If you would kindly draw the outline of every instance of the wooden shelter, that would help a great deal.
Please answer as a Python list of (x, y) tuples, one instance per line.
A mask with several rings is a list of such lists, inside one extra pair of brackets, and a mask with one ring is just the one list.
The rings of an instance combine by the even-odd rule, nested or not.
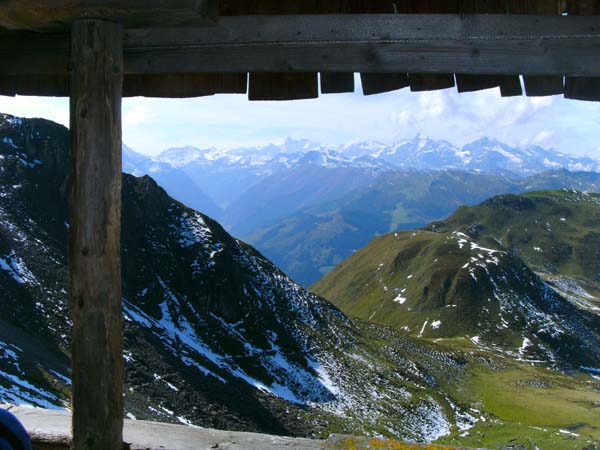
[(563, 94), (566, 98), (599, 101), (600, 93), (600, 0), (53, 0), (0, 0), (0, 95), (70, 96), (72, 149), (70, 243), (70, 291), (73, 322), (73, 449), (117, 449), (122, 446), (123, 382), (120, 241), (121, 135), (121, 96), (191, 97), (225, 93), (248, 94), (249, 100), (285, 100), (313, 98), (319, 95), (354, 91), (354, 73), (359, 72), (365, 96), (404, 88), (419, 92), (454, 87), (461, 92), (499, 87), (502, 96), (526, 95), (535, 96)]

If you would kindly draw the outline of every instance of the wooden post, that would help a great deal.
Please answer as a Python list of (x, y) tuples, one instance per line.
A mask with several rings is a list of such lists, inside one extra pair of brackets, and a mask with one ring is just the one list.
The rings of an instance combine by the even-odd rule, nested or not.
[(123, 71), (122, 25), (100, 20), (81, 20), (73, 23), (71, 37), (70, 80), (71, 178), (70, 233), (70, 293), (73, 324), (72, 339), (73, 421), (73, 448), (77, 450), (110, 450), (122, 448), (124, 365), (122, 355), (122, 326), (120, 241), (121, 193), (121, 106)]

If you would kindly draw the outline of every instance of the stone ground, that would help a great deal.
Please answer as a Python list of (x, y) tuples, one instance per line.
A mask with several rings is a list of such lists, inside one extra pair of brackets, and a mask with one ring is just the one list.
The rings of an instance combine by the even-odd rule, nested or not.
[[(332, 435), (328, 440), (317, 440), (277, 436), (256, 433), (225, 431), (145, 421), (126, 420), (124, 426), (124, 441), (130, 444), (132, 450), (202, 450), (206, 449), (247, 450), (263, 450), (292, 449), (297, 450), (330, 449), (366, 450), (375, 449), (404, 450), (418, 450), (429, 449), (434, 450), (457, 449), (452, 447), (403, 443), (396, 441), (337, 435)], [(39, 409), (27, 407), (0, 405), (3, 409), (8, 409), (21, 421), (32, 437), (35, 450), (60, 450), (69, 449), (71, 420), (71, 412)]]

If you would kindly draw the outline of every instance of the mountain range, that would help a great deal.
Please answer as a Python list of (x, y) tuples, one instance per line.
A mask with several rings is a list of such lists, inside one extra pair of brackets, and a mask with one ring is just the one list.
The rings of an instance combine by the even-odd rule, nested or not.
[(498, 141), (484, 138), (460, 147), (418, 135), (414, 139), (390, 145), (373, 142), (360, 142), (339, 146), (325, 145), (304, 140), (289, 139), (278, 145), (226, 149), (172, 148), (151, 159), (124, 148), (124, 170), (135, 175), (149, 174), (175, 198), (220, 221), (227, 230), (254, 245), (299, 283), (307, 287), (376, 235), (390, 231), (422, 226), (431, 221), (445, 217), (462, 204), (474, 204), (499, 193), (567, 187), (595, 191), (600, 185), (596, 171), (600, 164), (591, 158), (572, 156), (536, 146), (524, 148), (512, 147)]
[[(519, 446), (525, 448), (580, 449), (598, 440), (600, 389), (591, 369), (599, 367), (593, 311), (577, 306), (531, 270), (516, 251), (488, 249), (503, 253), (496, 281), (516, 267), (531, 285), (519, 291), (512, 279), (498, 286), (494, 294), (510, 298), (501, 305), (515, 306), (511, 295), (523, 295), (524, 308), (510, 310), (509, 329), (496, 337), (472, 319), (448, 338), (429, 333), (437, 328), (427, 325), (422, 333), (382, 325), (377, 314), (370, 321), (351, 317), (323, 298), (297, 285), (256, 249), (232, 236), (215, 220), (173, 199), (151, 177), (125, 175), (123, 179), (122, 248), (126, 378), (125, 406), (127, 417), (201, 426), (315, 437), (338, 433), (396, 437), (404, 440), (492, 448)], [(68, 129), (42, 119), (26, 120), (0, 114), (0, 390), (0, 401), (50, 408), (68, 408), (70, 383), (67, 255)], [(465, 219), (466, 232), (451, 244), (462, 258), (478, 259), (484, 242), (468, 234), (472, 224)], [(526, 315), (535, 311), (561, 320), (560, 337), (544, 332), (542, 317)], [(477, 312), (479, 290), (464, 289), (464, 305)], [(419, 230), (438, 240), (452, 235), (451, 231)], [(386, 268), (386, 276), (405, 262), (402, 258)], [(576, 346), (591, 350), (580, 355), (566, 351)], [(484, 276), (485, 270), (473, 263), (476, 276)], [(416, 270), (424, 260), (412, 253)], [(586, 216), (591, 228), (594, 216), (586, 212)], [(406, 281), (418, 277), (406, 272)], [(438, 329), (447, 331), (445, 322)]]
[[(127, 418), (302, 436), (327, 436), (330, 432), (380, 434), (409, 440), (432, 441), (472, 427), (481, 419), (469, 412), (470, 402), (451, 401), (450, 394), (440, 394), (436, 387), (447, 379), (464, 377), (469, 364), (480, 367), (476, 360), (371, 324), (352, 321), (331, 304), (294, 283), (252, 247), (230, 236), (218, 223), (174, 200), (148, 176), (136, 177), (123, 175), (122, 251), (126, 378), (125, 405)], [(42, 119), (26, 120), (0, 114), (0, 366), (0, 401), (49, 408), (68, 408), (70, 382), (67, 241), (68, 129)]]

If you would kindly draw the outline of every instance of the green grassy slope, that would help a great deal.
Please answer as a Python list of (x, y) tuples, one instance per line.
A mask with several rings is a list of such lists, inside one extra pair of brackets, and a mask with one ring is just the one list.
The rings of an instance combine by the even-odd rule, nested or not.
[(600, 312), (600, 195), (568, 190), (554, 191), (541, 191), (518, 195), (503, 195), (492, 198), (476, 206), (459, 208), (454, 214), (444, 221), (432, 223), (427, 229), (443, 232), (453, 230), (462, 231), (486, 244), (499, 244), (520, 257), (533, 269), (542, 274), (564, 294), (588, 309)]
[[(575, 306), (529, 268), (512, 247), (505, 247), (507, 241), (484, 233), (487, 228), (472, 211), (486, 204), (499, 205), (503, 208), (492, 208), (503, 220), (487, 219), (496, 226), (513, 228), (510, 217), (517, 216), (515, 229), (528, 234), (525, 218), (519, 221), (518, 216), (534, 217), (530, 212), (533, 198), (550, 204), (546, 207), (553, 213), (543, 213), (542, 231), (549, 220), (556, 230), (572, 221), (575, 230), (563, 234), (576, 246), (578, 233), (586, 239), (575, 223), (584, 223), (592, 227), (596, 196), (560, 192), (496, 197), (475, 208), (462, 208), (455, 216), (471, 218), (431, 225), (427, 230), (392, 233), (375, 238), (370, 244), (350, 257), (312, 287), (314, 292), (331, 301), (349, 315), (394, 327), (418, 337), (445, 338), (469, 337), (481, 345), (496, 348), (516, 359), (538, 359), (559, 364), (587, 365), (600, 364), (600, 353), (593, 348), (600, 340), (600, 317)], [(556, 196), (578, 203), (572, 214), (556, 203)], [(503, 209), (506, 204), (510, 205), (511, 213)], [(562, 221), (563, 215), (571, 218)], [(533, 231), (532, 236), (542, 232)]]

